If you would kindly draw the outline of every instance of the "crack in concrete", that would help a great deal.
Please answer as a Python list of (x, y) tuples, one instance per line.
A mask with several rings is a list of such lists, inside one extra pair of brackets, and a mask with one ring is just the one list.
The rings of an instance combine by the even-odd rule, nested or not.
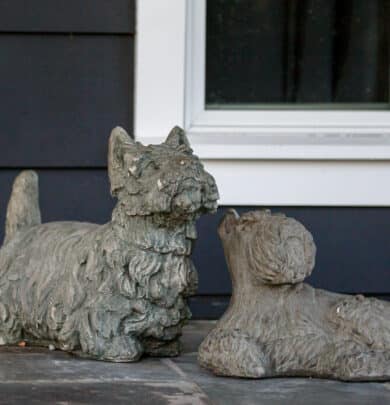
[[(163, 358), (165, 359), (160, 359), (161, 362), (173, 371), (184, 380), (190, 383), (197, 388), (198, 392), (197, 394), (200, 394), (203, 398), (202, 397), (203, 402), (199, 402), (199, 404), (202, 404), (213, 405), (213, 403), (206, 393), (203, 390), (196, 382), (192, 379), (175, 363), (171, 360), (167, 358)], [(197, 402), (193, 402), (193, 404), (197, 404)]]

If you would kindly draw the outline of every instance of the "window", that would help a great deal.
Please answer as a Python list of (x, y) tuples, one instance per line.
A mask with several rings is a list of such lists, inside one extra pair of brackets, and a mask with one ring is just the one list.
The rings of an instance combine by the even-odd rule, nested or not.
[[(144, 143), (159, 143), (172, 126), (178, 124), (185, 128), (194, 149), (217, 179), (222, 197), (221, 204), (263, 205), (390, 205), (390, 188), (377, 186), (387, 183), (390, 176), (390, 135), (388, 39), (389, 31), (385, 24), (388, 19), (388, 1), (376, 0), (288, 0), (169, 0), (162, 2), (142, 0), (137, 3), (135, 122), (135, 136)], [(317, 37), (328, 39), (328, 44), (315, 45), (315, 36), (303, 30), (318, 30)], [(263, 64), (261, 57), (280, 61)], [(357, 40), (358, 34), (370, 42), (363, 45), (363, 39)], [(360, 17), (371, 23), (357, 23)], [(347, 67), (354, 75), (344, 71)]]
[(387, 0), (358, 0), (346, 1), (324, 0), (208, 0), (206, 7), (206, 109), (353, 109), (389, 109), (389, 34), (386, 29), (390, 15)]
[[(222, 0), (189, 0), (187, 4), (186, 83), (186, 126), (194, 133), (227, 134), (231, 133), (250, 134), (248, 139), (251, 144), (311, 144), (315, 138), (318, 145), (344, 143), (347, 137), (349, 145), (365, 142), (388, 142), (386, 134), (390, 131), (390, 117), (388, 109), (388, 34), (382, 33), (385, 29), (379, 9), (384, 2), (377, 0), (367, 2), (363, 0), (336, 1), (330, 0), (284, 0), (227, 0), (217, 7)], [(309, 24), (319, 29), (320, 25), (331, 19), (321, 8), (331, 4), (376, 4), (380, 16), (372, 17), (374, 23), (362, 25), (367, 33), (361, 34), (366, 38), (374, 37), (370, 32), (378, 32), (372, 40), (378, 48), (377, 58), (371, 58), (380, 69), (365, 69), (376, 73), (368, 86), (362, 84), (362, 73), (344, 74), (338, 73), (343, 63), (333, 64), (334, 57), (342, 60), (341, 55), (348, 55), (347, 46), (340, 46), (344, 42), (335, 40), (341, 36), (345, 42), (346, 34), (340, 35), (343, 30), (349, 33), (351, 24), (337, 12), (341, 23), (328, 21), (328, 25), (339, 28), (331, 28), (334, 48), (328, 52), (329, 80), (319, 79), (317, 75), (325, 75), (325, 63), (317, 58), (325, 59), (326, 54), (317, 43), (327, 35), (317, 34), (318, 42), (314, 35), (290, 34), (293, 30), (303, 31)], [(362, 48), (356, 47), (358, 56), (365, 61), (346, 64), (356, 70), (355, 65), (367, 64), (367, 58), (361, 56)], [(281, 158), (301, 157), (301, 154), (284, 153), (277, 156)], [(304, 14), (316, 18), (312, 24), (302, 22)], [(262, 63), (260, 48), (273, 63)], [(340, 98), (342, 94), (355, 94), (354, 99)], [(339, 155), (337, 144), (333, 154), (322, 156), (335, 157)], [(352, 84), (348, 84), (351, 93), (343, 89), (348, 80), (352, 80)], [(308, 52), (306, 42), (313, 41), (312, 49)], [(235, 38), (229, 44), (227, 31)], [(366, 157), (374, 156), (367, 147)], [(255, 46), (258, 41), (259, 50), (247, 49)], [(339, 77), (347, 77), (347, 81), (340, 82)], [(264, 22), (262, 29), (258, 20), (262, 18)], [(301, 6), (290, 11), (293, 4)], [(368, 20), (367, 13), (359, 12)], [(317, 7), (302, 6), (309, 3)], [(364, 96), (356, 94), (358, 88)], [(285, 153), (293, 150), (284, 147)], [(229, 3), (234, 10), (229, 13)], [(240, 67), (247, 71), (238, 73)], [(264, 157), (258, 147), (259, 157)], [(350, 16), (352, 10), (343, 13)], [(311, 156), (317, 158), (319, 154), (315, 153)], [(259, 136), (249, 140), (255, 134)], [(289, 133), (289, 140), (284, 138)], [(352, 138), (355, 133), (360, 136)]]

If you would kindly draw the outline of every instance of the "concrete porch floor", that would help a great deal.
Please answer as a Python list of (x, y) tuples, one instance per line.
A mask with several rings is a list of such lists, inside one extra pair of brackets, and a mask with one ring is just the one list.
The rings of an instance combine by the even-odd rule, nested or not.
[(52, 352), (39, 348), (0, 348), (0, 404), (156, 404), (221, 404), (225, 405), (234, 404), (244, 405), (249, 404), (349, 404), (353, 405), (364, 404), (390, 404), (390, 383), (344, 383), (326, 380), (308, 379), (278, 379), (250, 380), (216, 377), (198, 366), (196, 360), (196, 351), (199, 344), (213, 323), (209, 321), (193, 321), (185, 328), (183, 337), (184, 351), (183, 356), (172, 359), (145, 359), (139, 363), (127, 364), (117, 364), (81, 359), (59, 351)]

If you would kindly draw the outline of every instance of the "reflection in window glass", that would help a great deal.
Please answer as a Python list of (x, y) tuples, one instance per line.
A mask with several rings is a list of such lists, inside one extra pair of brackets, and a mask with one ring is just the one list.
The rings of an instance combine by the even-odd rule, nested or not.
[(389, 70), (390, 0), (207, 0), (206, 89), (206, 108), (318, 108), (333, 109), (338, 108), (385, 109), (389, 108)]

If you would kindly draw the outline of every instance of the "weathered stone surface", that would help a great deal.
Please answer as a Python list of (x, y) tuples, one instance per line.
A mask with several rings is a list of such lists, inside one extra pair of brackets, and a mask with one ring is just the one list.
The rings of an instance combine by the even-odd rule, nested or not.
[(26, 346), (22, 347), (0, 347), (0, 404), (51, 404), (55, 403), (94, 404), (138, 404), (191, 404), (251, 405), (255, 404), (324, 405), (332, 404), (347, 405), (390, 404), (390, 383), (347, 383), (329, 380), (294, 378), (278, 378), (257, 380), (249, 379), (216, 377), (210, 372), (198, 366), (196, 351), (200, 342), (215, 325), (215, 321), (190, 321), (183, 329), (183, 355), (171, 359), (163, 358), (146, 358), (142, 362), (117, 364), (108, 362), (98, 362), (88, 359), (83, 359), (62, 351), (50, 351), (46, 348)]
[(183, 381), (126, 381), (122, 382), (118, 381), (114, 381), (104, 382), (95, 380), (84, 383), (77, 383), (72, 384), (66, 383), (53, 384), (47, 383), (9, 384), (2, 386), (0, 382), (0, 405), (21, 404), (92, 404), (107, 405), (108, 403), (123, 404), (152, 405), (156, 404), (163, 405), (210, 405), (212, 404), (202, 392), (197, 391), (197, 387), (190, 383)]
[(189, 257), (196, 234), (195, 221), (202, 213), (216, 211), (218, 192), (213, 178), (204, 169), (198, 158), (193, 154), (183, 130), (175, 126), (163, 144), (145, 146), (132, 140), (122, 128), (114, 129), (109, 140), (108, 168), (112, 195), (119, 200), (112, 214), (112, 221), (104, 225), (74, 222), (60, 222), (40, 224), (37, 175), (30, 171), (22, 172), (15, 182), (7, 211), (6, 238), (0, 253), (0, 344), (13, 345), (24, 339), (30, 344), (53, 346), (65, 351), (76, 351), (82, 355), (98, 359), (119, 362), (137, 361), (143, 354), (167, 356), (177, 355), (179, 351), (179, 338), (183, 324), (190, 315), (185, 298), (197, 289), (196, 271)]
[(311, 234), (297, 221), (280, 214), (272, 214), (268, 211), (248, 212), (240, 217), (234, 210), (226, 215), (219, 228), (233, 285), (233, 295), (228, 309), (216, 326), (201, 344), (199, 352), (199, 361), (202, 366), (220, 375), (256, 378), (280, 376), (305, 376), (353, 380), (390, 380), (390, 303), (361, 296), (347, 296), (316, 289), (302, 282), (311, 273), (314, 266), (316, 249)]

